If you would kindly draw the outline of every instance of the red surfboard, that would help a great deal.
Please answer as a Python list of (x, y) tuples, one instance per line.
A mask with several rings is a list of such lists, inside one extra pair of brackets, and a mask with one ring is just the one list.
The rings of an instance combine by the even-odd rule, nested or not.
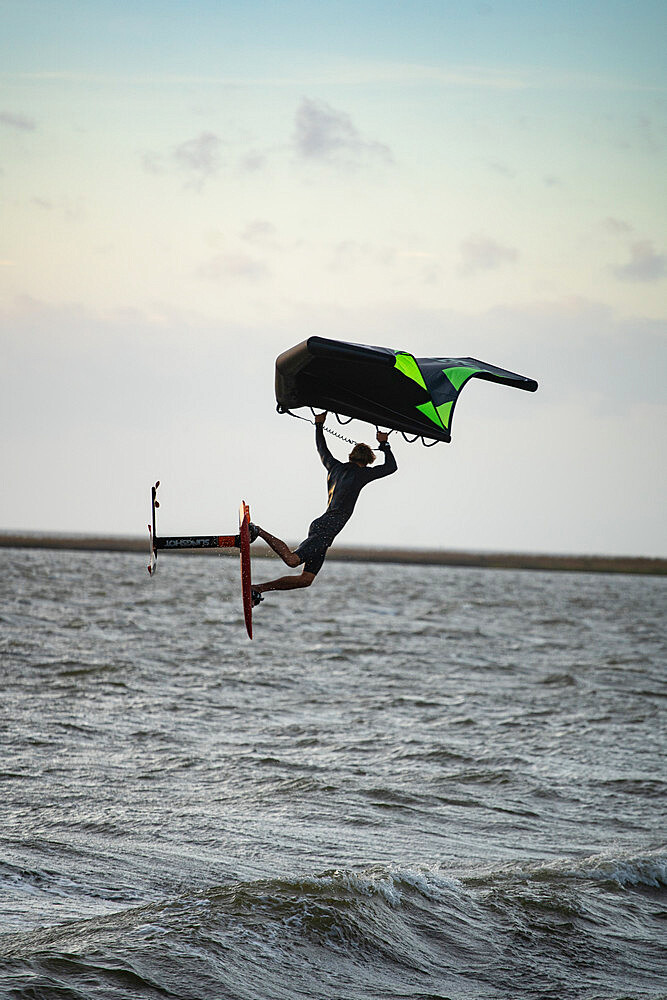
[(248, 636), (252, 640), (252, 605), (251, 582), (250, 537), (249, 531), (250, 517), (249, 507), (245, 502), (241, 502), (239, 512), (239, 539), (242, 595), (245, 621)]

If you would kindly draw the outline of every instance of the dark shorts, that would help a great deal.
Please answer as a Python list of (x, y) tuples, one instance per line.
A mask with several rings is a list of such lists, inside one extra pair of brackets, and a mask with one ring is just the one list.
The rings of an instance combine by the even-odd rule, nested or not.
[(315, 535), (309, 535), (294, 551), (300, 557), (301, 561), (304, 565), (304, 570), (315, 575), (319, 572), (326, 557), (329, 545), (323, 538)]
[(336, 535), (346, 523), (347, 518), (343, 519), (327, 515), (323, 515), (311, 523), (307, 538), (298, 545), (294, 551), (299, 556), (305, 571), (316, 575), (321, 568), (326, 557), (328, 549), (331, 545)]

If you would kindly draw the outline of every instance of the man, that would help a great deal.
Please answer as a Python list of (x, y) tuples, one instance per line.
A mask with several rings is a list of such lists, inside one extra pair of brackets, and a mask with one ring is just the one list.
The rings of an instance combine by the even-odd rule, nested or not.
[(376, 469), (367, 468), (375, 461), (375, 454), (367, 444), (356, 444), (351, 452), (347, 464), (336, 460), (330, 452), (325, 441), (323, 426), (327, 415), (325, 411), (315, 417), (317, 451), (328, 473), (327, 482), (329, 501), (325, 513), (311, 523), (307, 537), (294, 551), (283, 541), (256, 525), (252, 526), (251, 538), (262, 537), (289, 567), (295, 568), (303, 563), (304, 569), (300, 575), (282, 577), (264, 584), (254, 584), (252, 589), (253, 607), (263, 600), (262, 594), (267, 591), (296, 589), (311, 586), (323, 563), (329, 548), (352, 514), (361, 489), (369, 482), (391, 475), (397, 470), (397, 464), (389, 444), (387, 433), (378, 431), (376, 437), (385, 456), (384, 464)]

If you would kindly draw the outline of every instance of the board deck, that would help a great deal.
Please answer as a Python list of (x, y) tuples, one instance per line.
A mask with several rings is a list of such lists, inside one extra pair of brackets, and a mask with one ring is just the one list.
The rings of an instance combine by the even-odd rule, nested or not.
[(251, 581), (250, 536), (249, 528), (250, 520), (250, 514), (249, 507), (245, 502), (241, 502), (239, 512), (239, 539), (241, 574), (241, 585), (245, 623), (249, 638), (252, 639), (252, 604)]

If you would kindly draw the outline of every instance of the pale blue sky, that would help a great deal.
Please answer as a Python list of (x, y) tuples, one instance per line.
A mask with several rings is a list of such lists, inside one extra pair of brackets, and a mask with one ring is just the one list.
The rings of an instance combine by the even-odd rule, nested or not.
[[(428, 451), (396, 442), (401, 476), (362, 501), (343, 541), (472, 548), (667, 554), (664, 523), (665, 327), (667, 275), (664, 45), (665, 3), (370, 2), (364, 3), (48, 2), (0, 2), (0, 296), (2, 463), (8, 474), (0, 496), (0, 528), (138, 532), (145, 520), (145, 491), (153, 478), (163, 479), (169, 530), (228, 529), (216, 520), (245, 496), (261, 523), (297, 540), (326, 496), (307, 426), (274, 414), (273, 365), (276, 354), (312, 333), (438, 355), (473, 355), (540, 380), (535, 397), (481, 384), (469, 387), (459, 406), (453, 444)], [(425, 507), (424, 523), (414, 523), (415, 492)], [(50, 482), (48, 507), (41, 500), (44, 476)], [(357, 424), (356, 438), (373, 437), (373, 430)]]
[(244, 4), (196, 0), (192, 3), (138, 0), (133, 4), (103, 0), (5, 0), (0, 7), (4, 24), (3, 63), (5, 71), (38, 72), (48, 69), (121, 73), (125, 70), (176, 73), (215, 73), (221, 65), (236, 66), (243, 75), (264, 68), (262, 60), (270, 53), (283, 68), (295, 62), (305, 65), (323, 57), (405, 63), (413, 60), (435, 66), (450, 63), (544, 69), (548, 67), (606, 74), (611, 78), (630, 77), (626, 82), (662, 85), (666, 7), (660, 2), (613, 0), (575, 4), (557, 1), (510, 0), (466, 3), (431, 0), (375, 0), (335, 2), (245, 0)]

